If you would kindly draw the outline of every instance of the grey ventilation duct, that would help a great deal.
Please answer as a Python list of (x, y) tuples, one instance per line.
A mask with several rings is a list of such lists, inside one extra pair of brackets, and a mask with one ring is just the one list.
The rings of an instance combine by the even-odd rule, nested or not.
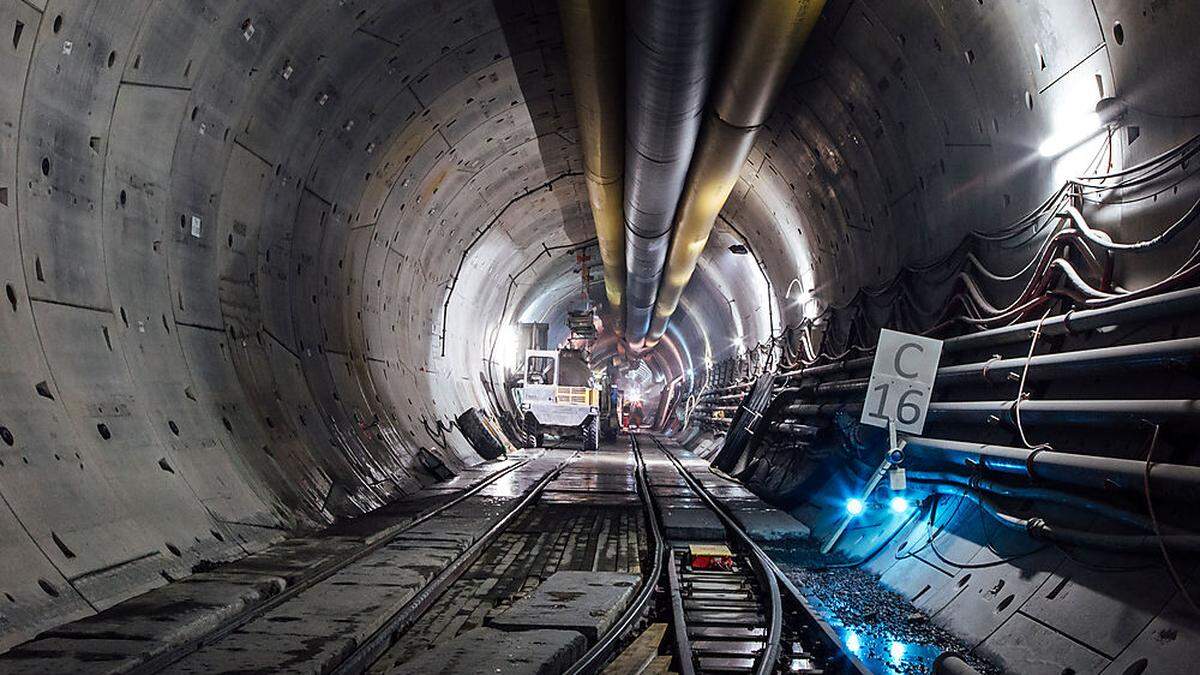
[(756, 0), (739, 4), (734, 28), (725, 53), (718, 82), (676, 214), (674, 230), (646, 346), (653, 346), (661, 339), (706, 245), (714, 223), (736, 182), (744, 161), (751, 151), (757, 131), (767, 120), (775, 101), (824, 6), (824, 0)]
[(624, 210), (626, 233), (627, 304), (626, 339), (637, 349), (648, 330), (669, 243), (671, 227), (697, 139), (713, 69), (717, 40), (727, 12), (726, 0), (653, 0), (627, 3), (629, 33), (626, 43), (626, 133)]

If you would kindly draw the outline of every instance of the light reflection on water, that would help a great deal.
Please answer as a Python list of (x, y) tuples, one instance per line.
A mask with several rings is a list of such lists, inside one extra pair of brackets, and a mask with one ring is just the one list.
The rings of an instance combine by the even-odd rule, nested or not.
[(911, 673), (929, 672), (934, 661), (941, 651), (936, 645), (915, 644), (894, 640), (886, 636), (875, 636), (849, 629), (835, 623), (834, 627), (839, 633), (845, 647), (874, 672), (886, 675), (907, 675)]

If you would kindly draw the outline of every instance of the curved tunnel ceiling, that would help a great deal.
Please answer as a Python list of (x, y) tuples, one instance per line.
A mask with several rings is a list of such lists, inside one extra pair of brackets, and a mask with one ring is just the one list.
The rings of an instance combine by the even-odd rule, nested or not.
[[(594, 237), (557, 11), (549, 1), (392, 2), (5, 0), (0, 5), (0, 131), (0, 275), (8, 296), (0, 313), (0, 495), (0, 566), (15, 607), (0, 646), (116, 603), (208, 561), (238, 558), (293, 530), (374, 509), (431, 481), (417, 455), (429, 451), (455, 467), (474, 460), (464, 441), (431, 433), (430, 427), (486, 402), (488, 341), (498, 326), (532, 307), (557, 308), (580, 287), (562, 248), (524, 277), (505, 311), (510, 279), (546, 247), (569, 247)], [(1177, 144), (1195, 131), (1194, 119), (1175, 118), (1200, 108), (1200, 69), (1174, 58), (1192, 49), (1180, 26), (1200, 24), (1200, 6), (1176, 1), (1135, 11), (1119, 0), (1066, 0), (1043, 3), (831, 1), (748, 160), (674, 321), (670, 340), (697, 368), (804, 319), (916, 264), (955, 249), (969, 230), (1010, 221), (1044, 199), (1066, 167), (1037, 157), (1036, 146), (1060, 124), (1060, 114), (1116, 94), (1128, 102), (1141, 134), (1118, 145), (1114, 166), (1130, 164)], [(1118, 271), (1130, 288), (1155, 279), (1156, 260)], [(1136, 234), (1148, 228), (1130, 208), (1119, 231)], [(744, 237), (753, 251), (739, 256), (728, 249)], [(1001, 266), (1022, 256), (989, 250)]]

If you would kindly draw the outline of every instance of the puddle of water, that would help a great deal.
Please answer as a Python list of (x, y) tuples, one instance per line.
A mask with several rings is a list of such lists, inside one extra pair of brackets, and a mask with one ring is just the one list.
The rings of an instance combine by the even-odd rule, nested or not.
[(906, 642), (893, 639), (885, 635), (874, 635), (850, 629), (836, 622), (832, 624), (846, 648), (874, 672), (884, 675), (909, 675), (915, 673), (927, 673), (931, 671), (933, 662), (942, 651), (937, 645)]

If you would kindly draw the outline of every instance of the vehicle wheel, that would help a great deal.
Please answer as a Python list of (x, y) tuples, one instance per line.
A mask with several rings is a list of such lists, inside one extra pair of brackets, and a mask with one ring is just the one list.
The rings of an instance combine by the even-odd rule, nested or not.
[(499, 458), (505, 454), (505, 446), (485, 427), (483, 414), (477, 409), (471, 408), (458, 417), (456, 421), (461, 432), (478, 454), (485, 459), (491, 460)]
[(584, 451), (597, 451), (599, 444), (599, 423), (598, 416), (594, 415), (586, 420), (582, 426), (582, 434), (583, 438), (582, 446)]
[(618, 433), (618, 429), (612, 420), (606, 418), (600, 429), (601, 433), (601, 439), (607, 442), (612, 442), (617, 440)]
[(535, 439), (534, 447), (544, 447), (544, 435), (539, 424), (532, 414), (526, 414), (524, 421), (524, 429), (527, 434)]

